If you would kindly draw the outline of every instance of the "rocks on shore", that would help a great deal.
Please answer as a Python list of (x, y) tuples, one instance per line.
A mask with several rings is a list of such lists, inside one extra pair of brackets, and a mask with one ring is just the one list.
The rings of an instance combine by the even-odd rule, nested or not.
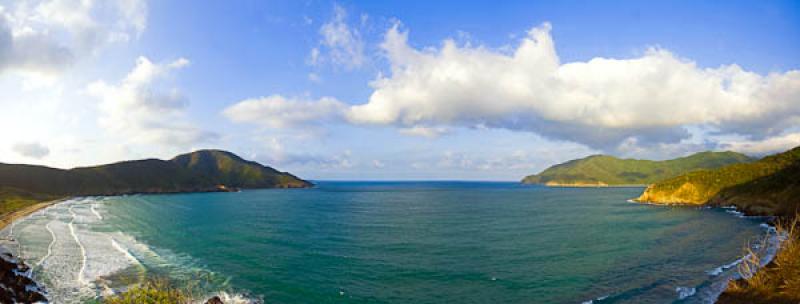
[(46, 303), (47, 299), (43, 288), (29, 277), (31, 269), (21, 261), (8, 253), (2, 253), (0, 256), (0, 303)]
[(224, 303), (220, 298), (219, 296), (214, 296), (206, 301), (205, 304), (224, 304)]

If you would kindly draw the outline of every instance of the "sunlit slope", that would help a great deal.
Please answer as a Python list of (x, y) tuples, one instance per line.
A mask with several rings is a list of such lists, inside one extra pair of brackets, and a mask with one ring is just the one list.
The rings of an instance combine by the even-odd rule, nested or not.
[(638, 201), (669, 204), (677, 203), (682, 204), (695, 204), (734, 205), (751, 213), (758, 214), (771, 214), (776, 215), (791, 214), (800, 201), (800, 146), (791, 150), (778, 154), (766, 157), (756, 162), (730, 165), (714, 170), (702, 170), (689, 173), (653, 184), (637, 199)]
[(745, 155), (733, 152), (702, 152), (685, 157), (670, 160), (660, 161), (629, 159), (622, 159), (606, 155), (597, 155), (571, 161), (551, 167), (538, 174), (525, 177), (521, 182), (531, 184), (542, 184), (554, 186), (602, 186), (625, 185), (644, 185), (699, 169), (718, 168), (730, 164), (751, 162), (753, 160)]

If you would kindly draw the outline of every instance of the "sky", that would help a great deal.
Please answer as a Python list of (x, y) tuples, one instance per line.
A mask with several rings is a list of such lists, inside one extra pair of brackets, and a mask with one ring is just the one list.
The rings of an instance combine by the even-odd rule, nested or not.
[(600, 153), (628, 158), (667, 159), (707, 150), (732, 150), (759, 157), (800, 145), (800, 2), (792, 1), (446, 1), (215, 1), (201, 5), (194, 1), (93, 0), (0, 0), (0, 162), (36, 164), (66, 168), (145, 158), (168, 159), (180, 153), (209, 148), (223, 149), (311, 180), (517, 180), (561, 162)]

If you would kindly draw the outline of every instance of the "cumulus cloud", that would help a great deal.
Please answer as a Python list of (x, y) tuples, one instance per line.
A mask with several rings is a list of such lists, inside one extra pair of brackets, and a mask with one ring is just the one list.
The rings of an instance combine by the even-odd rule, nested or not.
[(800, 114), (800, 70), (763, 76), (732, 65), (709, 69), (698, 68), (694, 62), (680, 58), (663, 49), (650, 49), (640, 58), (624, 59), (595, 58), (586, 62), (559, 63), (548, 23), (531, 30), (515, 49), (508, 53), (495, 51), (482, 47), (459, 46), (451, 40), (445, 41), (440, 49), (416, 50), (407, 44), (407, 34), (395, 26), (387, 33), (383, 47), (392, 65), (392, 75), (377, 79), (373, 85), (375, 89), (367, 103), (353, 107), (348, 114), (350, 121), (375, 124), (390, 124), (406, 127), (441, 125), (500, 128), (529, 131), (557, 139), (565, 139), (603, 148), (610, 144), (617, 145), (629, 138), (635, 138), (640, 142), (676, 142), (689, 137), (686, 125), (711, 125), (723, 132), (734, 132), (756, 137), (772, 135), (797, 122)]
[(111, 132), (132, 142), (161, 144), (179, 147), (187, 147), (195, 143), (213, 140), (217, 134), (204, 131), (187, 122), (184, 117), (187, 100), (177, 88), (167, 86), (164, 81), (169, 79), (173, 72), (189, 65), (189, 60), (181, 58), (171, 62), (160, 64), (151, 62), (147, 57), (139, 57), (134, 68), (118, 84), (109, 84), (102, 80), (96, 81), (88, 85), (87, 92), (100, 101), (99, 108), (102, 114), (99, 120), (99, 124)]
[[(364, 54), (364, 43), (359, 30), (347, 24), (347, 11), (342, 7), (338, 5), (334, 5), (334, 13), (332, 19), (322, 25), (318, 31), (321, 37), (320, 46), (312, 49), (308, 61), (310, 65), (318, 65), (326, 61), (337, 66), (342, 66), (348, 69), (352, 69), (360, 67), (365, 63), (366, 57)], [(362, 24), (366, 21), (362, 15)]]
[(45, 157), (50, 154), (49, 148), (39, 143), (33, 142), (27, 143), (18, 143), (12, 146), (12, 150), (20, 155), (25, 157), (37, 159), (41, 159)]
[(504, 129), (535, 133), (551, 139), (572, 141), (603, 150), (679, 143), (693, 137), (688, 129), (700, 127), (714, 130), (714, 134), (736, 134), (755, 141), (780, 135), (786, 128), (800, 124), (800, 70), (763, 75), (747, 71), (734, 64), (702, 69), (693, 61), (679, 57), (665, 49), (651, 48), (639, 57), (624, 59), (596, 58), (583, 62), (561, 63), (556, 51), (549, 23), (533, 28), (515, 47), (496, 50), (484, 46), (460, 45), (450, 38), (437, 48), (416, 49), (408, 45), (408, 31), (402, 31), (398, 24), (389, 29), (381, 46), (391, 66), (389, 75), (380, 75), (371, 84), (373, 91), (366, 103), (349, 106), (339, 102), (332, 108), (328, 97), (326, 102), (290, 102), (293, 106), (273, 107), (263, 115), (251, 115), (246, 121), (252, 122), (283, 116), (281, 108), (287, 109), (285, 115), (292, 118), (297, 113), (326, 113), (313, 115), (360, 125), (390, 125), (398, 127), (404, 134), (434, 136), (451, 127)]
[(99, 48), (110, 43), (126, 41), (141, 34), (146, 26), (147, 10), (146, 3), (142, 0), (97, 1), (63, 0), (24, 0), (12, 2), (9, 6), (0, 5), (0, 72), (7, 70), (14, 70), (27, 73), (47, 74), (59, 71), (73, 63), (79, 57), (92, 54)]

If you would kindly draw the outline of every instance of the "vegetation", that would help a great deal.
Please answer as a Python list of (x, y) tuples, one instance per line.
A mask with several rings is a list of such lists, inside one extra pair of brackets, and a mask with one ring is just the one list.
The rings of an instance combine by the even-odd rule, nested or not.
[(26, 191), (14, 188), (0, 186), (0, 218), (4, 218), (8, 214), (17, 210), (19, 210), (35, 204), (42, 201), (51, 200), (57, 197), (50, 195), (36, 194)]
[(756, 162), (730, 165), (714, 170), (699, 170), (659, 182), (649, 186), (637, 200), (642, 201), (660, 203), (734, 205), (750, 214), (775, 215), (792, 216), (800, 203), (800, 157), (800, 146), (791, 150), (778, 154), (766, 157)]
[[(772, 261), (762, 269), (755, 271), (760, 264), (759, 255), (748, 246), (745, 251), (747, 258), (740, 264), (739, 271), (743, 278), (730, 283), (727, 290), (720, 296), (717, 303), (754, 303), (771, 303), (776, 304), (787, 303), (800, 303), (800, 229), (798, 219), (795, 215), (794, 220), (786, 221), (777, 225), (778, 235), (786, 235), (786, 240), (781, 243), (781, 248)], [(765, 245), (758, 248), (766, 248)]]
[(710, 200), (711, 205), (733, 205), (749, 214), (772, 215), (786, 216), (795, 214), (799, 211), (800, 205), (800, 160), (772, 174), (757, 178), (745, 183), (723, 189)]
[(523, 183), (534, 184), (581, 186), (634, 185), (644, 185), (699, 169), (718, 168), (727, 165), (739, 163), (747, 163), (754, 160), (745, 155), (733, 152), (703, 152), (680, 158), (663, 161), (640, 160), (634, 159), (622, 159), (605, 155), (597, 155), (571, 161), (551, 167), (538, 174), (525, 177), (522, 181)]
[(192, 301), (191, 293), (185, 290), (177, 288), (165, 280), (155, 280), (133, 287), (121, 293), (103, 299), (101, 303), (108, 304), (186, 304)]
[(40, 166), (24, 165), (0, 164), (0, 186), (43, 195), (67, 196), (72, 195), (110, 195), (134, 193), (159, 193), (182, 192), (215, 191), (233, 188), (289, 188), (310, 187), (310, 183), (285, 172), (280, 172), (272, 168), (263, 166), (255, 162), (246, 161), (229, 152), (214, 150), (204, 150), (178, 156), (171, 160), (148, 159), (122, 162), (106, 165), (65, 170)]

